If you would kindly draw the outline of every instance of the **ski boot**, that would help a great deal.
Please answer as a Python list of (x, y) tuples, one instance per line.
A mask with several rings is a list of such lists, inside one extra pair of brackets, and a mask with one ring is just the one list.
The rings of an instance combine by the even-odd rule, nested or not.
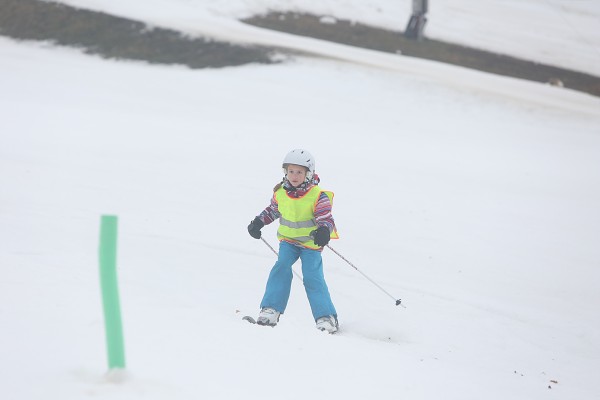
[(261, 309), (257, 321), (257, 325), (272, 326), (276, 326), (279, 320), (280, 314), (281, 313), (272, 308), (266, 307)]
[(328, 333), (332, 334), (338, 331), (339, 327), (339, 325), (336, 317), (332, 315), (318, 318), (316, 321), (316, 328), (322, 331), (327, 331)]

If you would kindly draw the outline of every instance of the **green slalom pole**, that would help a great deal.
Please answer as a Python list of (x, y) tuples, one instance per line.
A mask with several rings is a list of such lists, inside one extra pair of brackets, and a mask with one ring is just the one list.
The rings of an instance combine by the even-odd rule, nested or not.
[(117, 216), (102, 215), (101, 220), (99, 257), (100, 271), (100, 280), (103, 303), (109, 369), (120, 368), (125, 368), (124, 344), (117, 279), (116, 265), (117, 243)]

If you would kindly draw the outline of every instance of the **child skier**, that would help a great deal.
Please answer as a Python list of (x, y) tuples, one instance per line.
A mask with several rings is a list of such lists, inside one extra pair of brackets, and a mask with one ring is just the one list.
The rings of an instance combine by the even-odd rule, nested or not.
[(337, 313), (331, 299), (324, 277), (321, 253), (324, 246), (328, 244), (329, 240), (338, 238), (334, 220), (331, 213), (333, 194), (318, 187), (319, 179), (315, 172), (315, 159), (307, 150), (294, 149), (285, 156), (282, 167), (285, 175), (281, 183), (277, 184), (269, 206), (258, 215), (248, 226), (249, 235), (257, 239), (261, 238), (261, 228), (279, 218), (280, 222), (277, 235), (280, 242), (278, 259), (270, 272), (257, 323), (261, 325), (275, 326), (279, 320), (279, 316), (285, 311), (290, 294), (292, 278), (292, 266), (300, 257), (302, 265), (303, 282), (317, 328), (334, 334), (338, 329)]

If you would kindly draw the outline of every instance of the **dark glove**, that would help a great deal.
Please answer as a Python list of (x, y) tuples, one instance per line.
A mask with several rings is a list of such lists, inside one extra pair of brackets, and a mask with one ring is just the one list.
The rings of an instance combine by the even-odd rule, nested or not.
[(311, 238), (312, 237), (315, 244), (322, 247), (326, 246), (330, 240), (330, 232), (328, 228), (324, 226), (320, 226), (320, 227), (310, 233)]
[(264, 223), (258, 217), (254, 217), (256, 218), (248, 225), (248, 231), (251, 236), (256, 239), (260, 239), (261, 237), (261, 233), (260, 229), (264, 226)]

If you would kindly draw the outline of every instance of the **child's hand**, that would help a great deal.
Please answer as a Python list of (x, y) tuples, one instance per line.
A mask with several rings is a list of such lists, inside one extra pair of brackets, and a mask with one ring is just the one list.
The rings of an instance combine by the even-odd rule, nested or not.
[(310, 236), (313, 237), (313, 240), (316, 245), (323, 247), (327, 245), (330, 240), (330, 232), (328, 228), (324, 226), (320, 226), (320, 227), (310, 233)]
[(264, 223), (258, 217), (254, 217), (256, 218), (248, 225), (248, 231), (251, 236), (256, 239), (260, 239), (261, 237), (261, 233), (260, 229), (264, 226)]

